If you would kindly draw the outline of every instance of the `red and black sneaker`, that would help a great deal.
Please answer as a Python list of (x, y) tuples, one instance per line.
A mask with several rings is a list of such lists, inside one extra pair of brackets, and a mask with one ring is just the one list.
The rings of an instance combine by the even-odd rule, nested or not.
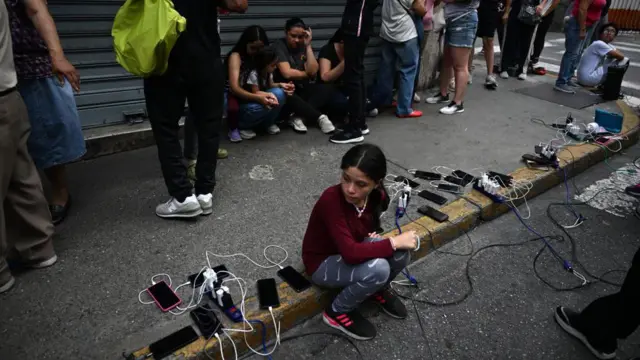
[(635, 197), (640, 198), (640, 183), (632, 186), (627, 186), (629, 187), (625, 188), (625, 192), (629, 195)]
[(376, 331), (375, 326), (360, 314), (357, 310), (347, 313), (340, 313), (333, 311), (333, 310), (330, 304), (323, 314), (323, 321), (328, 325), (333, 328), (341, 331), (347, 335), (357, 340), (370, 340), (376, 336)]
[(382, 309), (386, 313), (390, 316), (397, 319), (405, 319), (408, 315), (406, 307), (402, 301), (388, 288), (386, 288), (372, 295), (373, 302), (374, 300)]

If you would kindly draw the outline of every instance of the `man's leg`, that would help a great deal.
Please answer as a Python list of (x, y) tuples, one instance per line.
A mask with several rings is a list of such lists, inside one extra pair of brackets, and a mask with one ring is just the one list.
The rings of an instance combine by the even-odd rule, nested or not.
[(364, 81), (364, 60), (365, 52), (369, 38), (355, 35), (345, 35), (344, 44), (345, 69), (343, 75), (346, 93), (349, 99), (349, 123), (359, 127), (365, 125), (365, 116), (364, 111), (366, 100), (366, 91)]
[[(56, 260), (52, 242), (52, 236), (54, 229), (38, 173), (27, 149), (27, 142), (30, 132), (30, 127), (26, 107), (17, 91), (0, 98), (0, 199), (3, 203), (0, 207), (0, 287), (6, 292), (13, 281), (6, 262), (5, 257), (8, 246), (14, 246), (24, 261), (32, 267), (43, 267), (52, 265)], [(8, 239), (12, 239), (12, 244), (8, 244)]]
[(187, 87), (187, 96), (190, 108), (194, 117), (194, 121), (198, 135), (199, 149), (196, 171), (195, 196), (212, 194), (216, 183), (215, 176), (217, 161), (217, 155), (220, 138), (219, 132), (222, 119), (224, 100), (224, 74), (222, 63), (218, 59), (211, 64), (210, 74), (201, 74), (201, 79), (190, 78)]
[(412, 110), (412, 103), (414, 90), (415, 78), (417, 74), (418, 66), (419, 50), (418, 39), (414, 38), (404, 43), (395, 45), (394, 49), (396, 56), (400, 63), (399, 78), (399, 88), (396, 114), (401, 117), (412, 116), (422, 116), (421, 112)]
[(562, 58), (559, 73), (555, 85), (555, 89), (561, 91), (569, 93), (574, 93), (575, 91), (569, 88), (567, 85), (573, 74), (574, 69), (573, 64), (576, 60), (577, 55), (580, 44), (579, 29), (576, 18), (571, 17), (567, 22), (565, 26), (565, 52)]
[[(179, 120), (184, 112), (186, 93), (185, 89), (186, 85), (183, 79), (170, 64), (169, 69), (164, 75), (151, 77), (144, 80), (144, 88), (146, 105), (152, 129), (157, 146), (158, 154), (165, 183), (172, 198), (169, 202), (161, 204), (156, 207), (156, 215), (165, 218), (188, 218), (200, 215), (202, 210), (196, 199), (192, 195), (192, 186), (187, 177), (187, 169), (183, 157), (182, 147), (179, 141)], [(199, 138), (199, 156), (208, 150)], [(190, 100), (189, 105), (197, 118), (197, 113), (193, 110), (193, 105)], [(197, 128), (198, 135), (202, 136), (200, 130)], [(215, 159), (217, 148), (213, 154)]]
[(556, 308), (555, 318), (564, 330), (582, 341), (597, 357), (605, 359), (614, 359), (617, 346), (617, 339), (624, 339), (634, 332), (640, 324), (640, 281), (640, 250), (639, 248), (633, 259), (631, 267), (628, 272), (621, 288), (618, 293), (599, 298), (586, 307), (582, 312), (578, 313), (563, 307)]
[(541, 24), (540, 22), (536, 34), (536, 38), (534, 42), (534, 47), (533, 52), (530, 58), (530, 64), (534, 67), (538, 62), (544, 47), (546, 35), (553, 21), (554, 14), (555, 10), (543, 17)]
[(384, 40), (382, 40), (381, 60), (378, 67), (376, 82), (376, 86), (374, 87), (371, 101), (378, 107), (390, 105), (392, 103), (393, 95), (393, 86), (396, 69), (396, 63), (397, 59), (394, 44)]

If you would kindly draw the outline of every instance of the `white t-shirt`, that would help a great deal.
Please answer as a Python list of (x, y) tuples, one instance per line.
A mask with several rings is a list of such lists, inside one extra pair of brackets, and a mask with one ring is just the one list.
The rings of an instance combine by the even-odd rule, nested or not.
[(614, 47), (601, 40), (597, 40), (588, 47), (584, 52), (580, 61), (577, 72), (577, 77), (579, 84), (587, 86), (596, 86), (600, 84), (606, 74), (608, 66), (614, 60), (606, 56), (610, 51), (615, 50)]
[[(259, 86), (260, 90), (265, 90), (268, 86), (268, 82), (264, 83), (265, 84), (260, 84), (260, 80), (256, 71), (254, 70), (249, 73), (245, 83), (248, 85), (254, 85)], [(269, 79), (272, 84), (273, 82), (273, 74), (269, 74)]]
[(384, 0), (382, 8), (382, 23), (380, 31), (380, 37), (387, 41), (395, 43), (402, 43), (417, 37), (417, 33), (414, 21), (412, 17), (407, 10), (411, 9), (414, 0)]
[(11, 36), (10, 32), (8, 14), (5, 3), (4, 1), (0, 1), (0, 76), (0, 91), (4, 91), (16, 86), (17, 82), (17, 77), (14, 65)]

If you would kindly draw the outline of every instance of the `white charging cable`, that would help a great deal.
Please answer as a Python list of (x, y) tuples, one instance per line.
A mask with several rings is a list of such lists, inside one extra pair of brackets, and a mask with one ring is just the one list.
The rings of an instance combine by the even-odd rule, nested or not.
[[(205, 252), (207, 260), (209, 267), (211, 267), (211, 263), (208, 255), (212, 255), (219, 258), (231, 258), (239, 256), (245, 258), (258, 267), (265, 269), (270, 269), (276, 267), (282, 268), (282, 264), (287, 260), (289, 256), (288, 251), (284, 248), (278, 245), (269, 245), (263, 249), (263, 256), (267, 262), (268, 262), (272, 265), (263, 265), (258, 263), (245, 254), (243, 253), (227, 254), (217, 254), (210, 251)], [(285, 257), (281, 261), (277, 262), (273, 260), (267, 256), (267, 250), (271, 248), (276, 248), (281, 250), (285, 253)]]

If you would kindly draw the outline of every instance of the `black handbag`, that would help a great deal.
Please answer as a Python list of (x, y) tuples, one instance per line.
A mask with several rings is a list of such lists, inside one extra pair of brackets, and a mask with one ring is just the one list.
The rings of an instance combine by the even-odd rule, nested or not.
[(536, 7), (540, 4), (538, 0), (523, 0), (520, 10), (518, 14), (518, 20), (526, 24), (531, 25), (535, 25), (541, 23), (542, 17), (536, 13)]

